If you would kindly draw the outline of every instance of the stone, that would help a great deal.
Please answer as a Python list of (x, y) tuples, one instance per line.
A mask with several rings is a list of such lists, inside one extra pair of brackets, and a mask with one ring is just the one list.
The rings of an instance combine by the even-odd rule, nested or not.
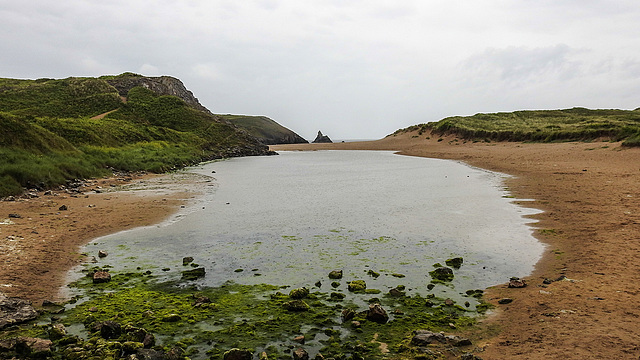
[(370, 304), (367, 312), (366, 319), (374, 322), (382, 324), (386, 323), (389, 319), (389, 317), (387, 313), (381, 305), (376, 303), (377, 304)]
[(183, 266), (185, 266), (193, 262), (194, 260), (194, 258), (189, 256), (190, 257), (184, 257), (182, 260)]
[(204, 277), (206, 273), (205, 268), (201, 267), (193, 269), (189, 270), (186, 270), (182, 272), (182, 279), (185, 280), (195, 280), (199, 278)]
[(392, 297), (397, 297), (404, 296), (405, 294), (405, 293), (397, 288), (393, 288), (389, 290), (389, 295), (394, 296)]
[(456, 257), (454, 258), (448, 259), (444, 262), (448, 266), (450, 266), (456, 269), (459, 269), (462, 265), (464, 261), (462, 257)]
[(22, 299), (8, 297), (4, 294), (0, 292), (0, 330), (12, 325), (23, 323), (34, 319), (38, 317), (38, 312), (33, 307), (30, 302)]
[(61, 339), (65, 336), (67, 335), (66, 329), (64, 325), (57, 323), (59, 324), (54, 324), (49, 332), (49, 338), (52, 340), (57, 340)]
[(309, 355), (306, 350), (305, 350), (301, 348), (297, 348), (297, 349), (293, 351), (292, 356), (294, 360), (309, 360)]
[(508, 304), (513, 302), (513, 299), (509, 298), (503, 298), (498, 300), (498, 304)]
[(452, 299), (448, 298), (447, 298), (444, 303), (447, 306), (452, 306), (454, 305), (454, 301)]
[(330, 272), (328, 276), (331, 279), (342, 279), (343, 275), (343, 270), (334, 270)]
[(436, 280), (447, 281), (452, 281), (454, 277), (453, 271), (451, 268), (445, 267), (439, 267), (429, 273), (432, 278)]
[(305, 337), (302, 335), (298, 336), (297, 336), (293, 338), (293, 341), (299, 343), (304, 344), (305, 342)]
[(346, 296), (346, 295), (342, 293), (332, 292), (330, 295), (330, 300), (333, 301), (339, 301), (343, 300)]
[(527, 286), (527, 284), (525, 280), (524, 279), (520, 279), (516, 277), (512, 278), (511, 278), (508, 285), (508, 288), (523, 288)]
[(285, 309), (289, 310), (290, 311), (297, 311), (295, 312), (306, 311), (310, 309), (309, 305), (302, 300), (298, 299), (299, 300), (293, 300), (288, 302), (284, 304)]
[(65, 211), (68, 210), (68, 207), (65, 205), (63, 205), (59, 207), (60, 212), (61, 211)]
[(19, 214), (15, 213), (12, 213), (8, 214), (8, 217), (11, 218), (21, 218), (23, 217)]
[(253, 355), (250, 351), (246, 350), (242, 350), (237, 348), (234, 348), (224, 353), (223, 358), (223, 360), (251, 360), (253, 359)]
[(301, 287), (303, 288), (297, 288), (290, 291), (289, 297), (293, 299), (301, 299), (306, 298), (309, 294), (309, 290), (305, 287)]
[(348, 308), (347, 308), (343, 310), (341, 314), (342, 321), (345, 322), (350, 320), (354, 318), (356, 314), (355, 310)]
[(172, 358), (169, 358), (164, 352), (151, 349), (137, 349), (135, 353), (135, 357), (132, 357), (132, 359), (143, 360), (154, 360), (183, 359), (180, 357), (181, 358), (176, 357)]
[(437, 333), (425, 330), (416, 330), (414, 336), (411, 341), (411, 345), (422, 346), (426, 346), (437, 342), (441, 343), (445, 343), (445, 337), (443, 333)]
[(109, 272), (105, 271), (96, 271), (93, 275), (93, 283), (105, 283), (111, 281), (111, 276)]
[(16, 352), (22, 358), (45, 358), (51, 355), (51, 351), (52, 341), (38, 338), (26, 337), (18, 337), (6, 339), (0, 341), (0, 352), (11, 351)]
[(181, 320), (181, 316), (178, 314), (172, 313), (174, 314), (168, 314), (164, 316), (163, 316), (161, 320), (164, 322), (177, 322)]
[(465, 338), (455, 335), (445, 335), (445, 341), (449, 344), (456, 347), (459, 347), (472, 345), (472, 343), (469, 339)]
[(144, 349), (144, 344), (140, 342), (131, 341), (127, 341), (123, 343), (122, 344), (122, 351), (126, 354), (132, 354), (136, 352), (141, 349)]
[(348, 283), (348, 290), (354, 292), (358, 291), (362, 291), (366, 290), (366, 282), (363, 280), (355, 280)]
[(98, 257), (101, 258), (107, 257), (108, 256), (108, 252), (103, 250), (100, 250), (98, 253)]
[(116, 322), (112, 321), (105, 321), (100, 323), (95, 326), (99, 331), (101, 336), (105, 339), (115, 339), (119, 337), (122, 333), (122, 328), (120, 324)]

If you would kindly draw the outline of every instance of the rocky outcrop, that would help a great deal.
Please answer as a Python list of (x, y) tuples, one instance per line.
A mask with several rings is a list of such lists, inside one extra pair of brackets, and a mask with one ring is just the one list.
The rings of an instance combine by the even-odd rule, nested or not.
[(333, 141), (326, 135), (322, 134), (321, 130), (320, 132), (319, 130), (316, 139), (312, 142), (315, 143), (332, 143)]
[(224, 120), (246, 131), (251, 135), (259, 139), (262, 143), (267, 145), (282, 144), (287, 144), (308, 143), (308, 141), (289, 129), (281, 125), (275, 121), (265, 116), (231, 115), (218, 115)]
[(37, 311), (33, 307), (30, 302), (17, 298), (12, 298), (8, 297), (2, 293), (0, 293), (0, 329), (13, 325), (18, 324), (35, 319), (38, 315)]
[(207, 113), (213, 115), (207, 108), (200, 104), (197, 98), (184, 85), (179, 79), (170, 76), (148, 77), (132, 74), (128, 75), (124, 74), (115, 78), (106, 80), (109, 84), (117, 89), (120, 96), (126, 97), (129, 91), (134, 87), (141, 86), (151, 90), (155, 93), (161, 95), (168, 95), (175, 96), (181, 99), (190, 106)]

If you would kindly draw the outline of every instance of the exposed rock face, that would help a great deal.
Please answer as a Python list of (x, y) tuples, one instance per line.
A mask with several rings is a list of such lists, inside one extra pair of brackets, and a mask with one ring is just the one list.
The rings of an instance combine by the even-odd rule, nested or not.
[(37, 311), (31, 306), (30, 302), (21, 299), (8, 297), (2, 293), (0, 293), (0, 329), (16, 324), (22, 323), (31, 320), (35, 319), (38, 315)]
[(121, 76), (117, 78), (107, 80), (108, 83), (116, 88), (120, 96), (126, 97), (129, 91), (133, 88), (139, 86), (147, 88), (160, 95), (167, 95), (176, 96), (192, 107), (207, 113), (213, 115), (207, 108), (200, 104), (198, 100), (191, 91), (187, 90), (183, 83), (179, 79), (169, 76), (153, 77), (133, 76)]
[(332, 143), (332, 141), (327, 135), (323, 135), (321, 131), (318, 131), (318, 133), (316, 139), (312, 142), (315, 143)]

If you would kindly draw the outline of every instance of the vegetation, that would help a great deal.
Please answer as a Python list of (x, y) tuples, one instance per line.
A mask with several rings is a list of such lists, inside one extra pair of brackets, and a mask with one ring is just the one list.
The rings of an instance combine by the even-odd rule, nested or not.
[(142, 86), (129, 88), (125, 99), (113, 85), (122, 80), (125, 88), (127, 79), (144, 77), (134, 74), (126, 73), (121, 75), (96, 78), (43, 79), (33, 80), (0, 79), (0, 180), (0, 197), (17, 194), (25, 187), (47, 188), (62, 184), (71, 179), (104, 175), (113, 170), (161, 172), (189, 165), (204, 160), (231, 156), (267, 154), (268, 149), (256, 139), (210, 113), (192, 107), (178, 97), (158, 94)]
[(427, 131), (440, 135), (453, 134), (465, 139), (487, 141), (526, 141), (543, 142), (566, 141), (589, 141), (599, 139), (605, 139), (613, 141), (622, 141), (625, 146), (640, 146), (640, 109), (632, 110), (594, 110), (582, 108), (574, 108), (562, 110), (550, 110), (518, 111), (506, 113), (478, 114), (464, 117), (460, 116), (448, 117), (437, 122), (411, 126), (411, 127), (399, 130), (395, 133), (417, 131), (421, 134)]
[(245, 130), (253, 136), (262, 140), (266, 144), (299, 143), (307, 143), (308, 141), (289, 129), (287, 129), (268, 117), (262, 116), (230, 115), (219, 115), (225, 120)]

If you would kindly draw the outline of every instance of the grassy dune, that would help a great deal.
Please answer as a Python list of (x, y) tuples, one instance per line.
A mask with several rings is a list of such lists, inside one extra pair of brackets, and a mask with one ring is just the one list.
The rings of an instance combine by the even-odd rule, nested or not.
[(588, 141), (605, 138), (614, 141), (623, 141), (625, 146), (640, 146), (640, 110), (594, 110), (582, 108), (573, 108), (562, 110), (547, 110), (519, 111), (504, 113), (478, 114), (464, 117), (460, 116), (449, 117), (433, 123), (415, 125), (397, 132), (401, 132), (419, 130), (420, 132), (431, 131), (437, 134), (453, 134), (465, 139), (484, 141), (529, 141), (542, 142), (565, 141)]

